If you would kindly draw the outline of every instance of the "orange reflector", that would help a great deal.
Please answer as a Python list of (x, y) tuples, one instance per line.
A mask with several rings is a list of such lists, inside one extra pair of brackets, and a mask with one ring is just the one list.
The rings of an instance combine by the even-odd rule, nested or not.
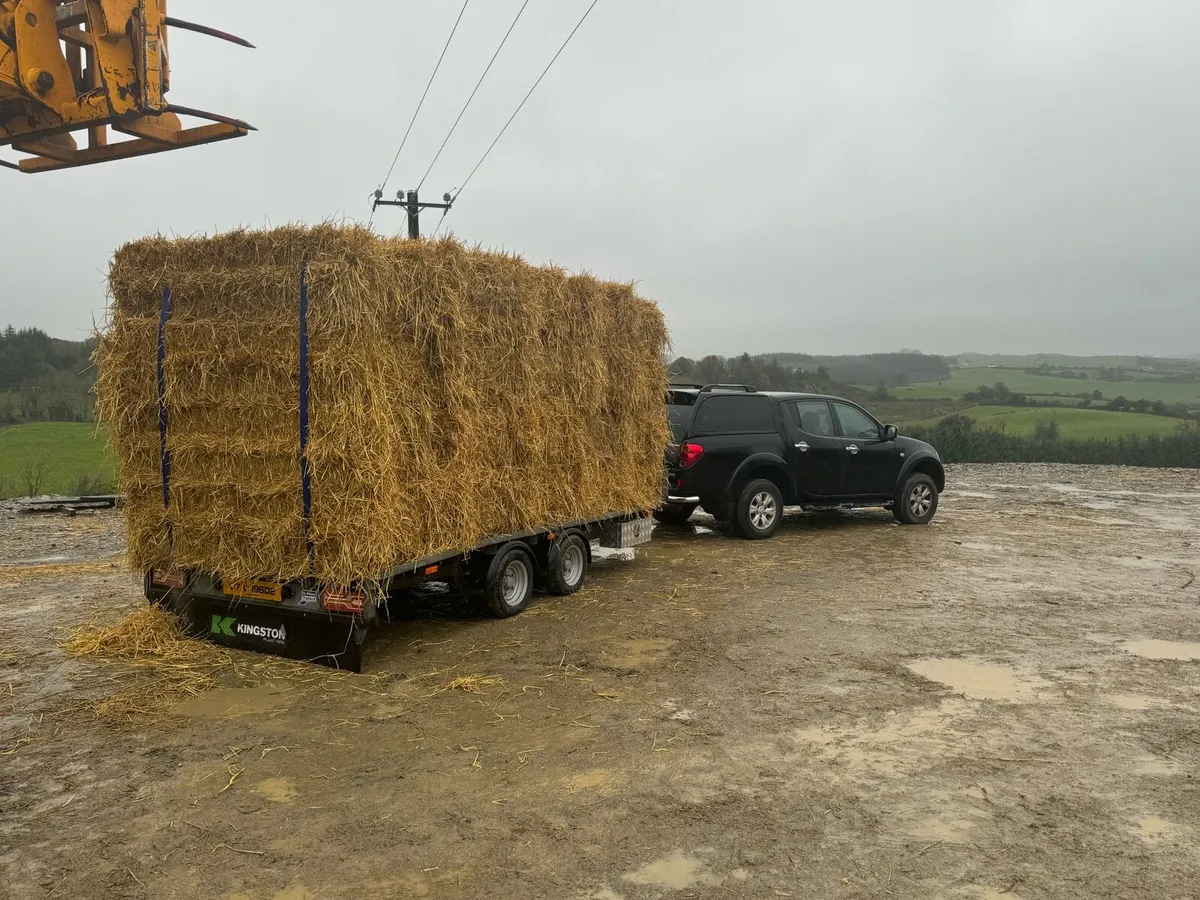
[(437, 572), (439, 568), (437, 564), (425, 567), (423, 571), (423, 575), (431, 575)]
[(184, 569), (175, 567), (168, 568), (156, 568), (152, 570), (151, 578), (153, 583), (160, 586), (171, 588), (184, 588), (186, 581), (186, 573)]

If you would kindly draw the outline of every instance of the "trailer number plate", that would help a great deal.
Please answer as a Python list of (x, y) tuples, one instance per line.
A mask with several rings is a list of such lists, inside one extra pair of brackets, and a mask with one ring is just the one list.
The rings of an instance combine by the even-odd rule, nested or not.
[(251, 579), (227, 579), (222, 582), (223, 593), (229, 596), (277, 602), (282, 602), (282, 586), (279, 582)]

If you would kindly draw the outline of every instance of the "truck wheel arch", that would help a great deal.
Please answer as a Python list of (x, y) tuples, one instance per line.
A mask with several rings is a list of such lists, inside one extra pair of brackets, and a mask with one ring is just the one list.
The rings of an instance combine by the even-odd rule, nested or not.
[(933, 480), (940, 494), (945, 488), (945, 474), (943, 465), (939, 460), (929, 454), (909, 461), (902, 471), (896, 485), (896, 491), (900, 489), (908, 478), (917, 473), (928, 474)]
[(775, 483), (783, 497), (784, 503), (793, 502), (798, 498), (791, 474), (785, 462), (780, 457), (764, 453), (748, 457), (738, 468), (730, 480), (724, 502), (734, 502), (746, 484), (755, 479), (765, 479)]

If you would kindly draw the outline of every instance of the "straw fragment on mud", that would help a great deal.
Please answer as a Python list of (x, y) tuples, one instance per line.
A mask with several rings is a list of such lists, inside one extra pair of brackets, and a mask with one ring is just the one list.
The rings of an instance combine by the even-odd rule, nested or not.
[[(127, 677), (111, 694), (89, 703), (94, 713), (103, 719), (136, 723), (174, 714), (179, 703), (230, 681), (239, 685), (285, 682), (290, 686), (321, 688), (344, 680), (346, 673), (289, 659), (237, 652), (186, 636), (175, 616), (154, 605), (141, 606), (117, 622), (109, 625), (86, 624), (71, 631), (61, 646), (71, 656), (128, 665)], [(377, 681), (389, 677), (387, 673), (378, 673), (367, 680)]]
[[(421, 241), (381, 238), (362, 228), (323, 226), (235, 232), (208, 238), (149, 238), (121, 247), (111, 265), (109, 322), (98, 344), (97, 410), (109, 427), (120, 480), (126, 493), (130, 562), (140, 569), (171, 563), (237, 578), (314, 576), (341, 585), (426, 555), (469, 548), (486, 537), (655, 505), (660, 498), (662, 452), (669, 438), (664, 409), (666, 328), (660, 310), (627, 285), (528, 264), (516, 256), (465, 247), (452, 239)], [(299, 281), (303, 266), (308, 294), (310, 433), (305, 455), (311, 474), (312, 516), (306, 530), (300, 475)], [(158, 332), (163, 290), (170, 287), (163, 367), (170, 475), (169, 504), (164, 507), (157, 369)]]
[(216, 673), (230, 665), (229, 654), (222, 648), (185, 637), (175, 617), (158, 607), (145, 605), (112, 625), (86, 624), (72, 631), (61, 647), (72, 656), (120, 662), (130, 665), (142, 676), (93, 703), (94, 712), (101, 718), (135, 720), (163, 714), (181, 700), (198, 695), (216, 686)]
[(433, 693), (437, 694), (447, 691), (459, 690), (469, 693), (481, 693), (484, 688), (503, 685), (503, 677), (473, 674), (455, 678), (436, 687)]

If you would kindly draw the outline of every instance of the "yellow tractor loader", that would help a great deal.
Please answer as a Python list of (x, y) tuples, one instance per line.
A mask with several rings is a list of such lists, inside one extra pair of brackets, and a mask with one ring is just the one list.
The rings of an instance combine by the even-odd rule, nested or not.
[[(188, 30), (250, 47), (248, 42), (220, 31), (166, 16), (166, 0), (0, 0), (0, 144), (30, 155), (16, 163), (0, 160), (0, 166), (33, 173), (98, 163), (240, 137), (255, 129), (242, 120), (167, 103), (165, 96), (169, 88), (168, 29)], [(209, 123), (184, 128), (180, 115), (205, 120)], [(109, 141), (109, 128), (134, 139)], [(80, 147), (73, 132), (85, 132), (88, 145)]]

